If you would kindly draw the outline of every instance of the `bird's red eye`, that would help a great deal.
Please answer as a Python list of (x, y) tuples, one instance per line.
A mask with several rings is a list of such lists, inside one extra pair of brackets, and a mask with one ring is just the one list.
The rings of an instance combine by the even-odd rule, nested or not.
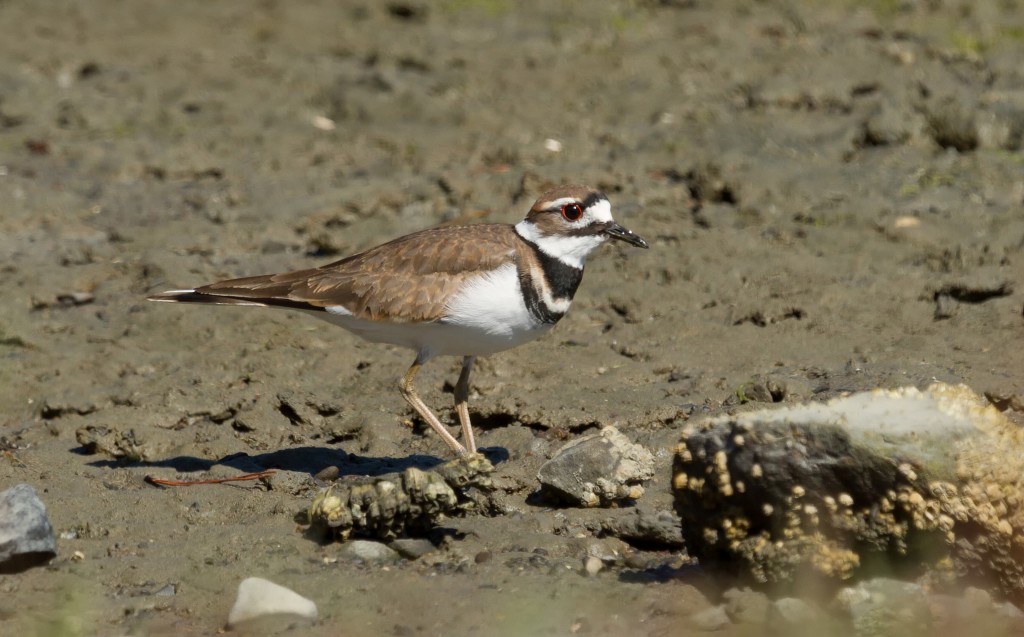
[(562, 206), (561, 211), (562, 216), (567, 220), (571, 222), (578, 221), (583, 215), (583, 208), (577, 203), (571, 203)]

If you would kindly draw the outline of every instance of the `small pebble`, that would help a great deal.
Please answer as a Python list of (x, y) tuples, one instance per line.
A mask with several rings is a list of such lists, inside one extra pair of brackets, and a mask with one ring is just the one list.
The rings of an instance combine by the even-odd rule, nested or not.
[(629, 568), (641, 570), (646, 569), (650, 561), (648, 557), (641, 553), (637, 552), (630, 552), (625, 555), (624, 562), (625, 566)]
[(332, 465), (324, 468), (315, 474), (314, 477), (319, 480), (326, 481), (334, 481), (340, 474), (340, 469), (336, 466)]
[(328, 131), (335, 130), (336, 124), (333, 120), (325, 116), (317, 115), (312, 118), (312, 125), (319, 130)]
[(597, 575), (604, 567), (603, 561), (599, 557), (592, 555), (588, 555), (584, 561), (584, 569), (587, 575), (592, 577)]

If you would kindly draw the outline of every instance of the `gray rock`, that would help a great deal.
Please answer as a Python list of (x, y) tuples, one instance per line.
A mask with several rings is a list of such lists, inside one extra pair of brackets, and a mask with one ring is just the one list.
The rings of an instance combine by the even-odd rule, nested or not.
[(552, 459), (542, 465), (538, 473), (538, 478), (546, 495), (555, 500), (585, 507), (608, 506), (619, 501), (640, 498), (644, 491), (640, 483), (652, 477), (654, 470), (654, 459), (651, 453), (642, 446), (632, 443), (614, 427), (606, 427), (598, 433), (582, 437), (563, 446)]
[(242, 581), (239, 586), (236, 600), (229, 614), (227, 626), (231, 628), (268, 616), (277, 615), (285, 615), (297, 617), (312, 621), (316, 620), (318, 613), (315, 603), (289, 589), (264, 579), (251, 576)]
[(654, 509), (646, 502), (637, 507), (620, 513), (601, 522), (602, 532), (627, 541), (661, 545), (682, 548), (684, 544), (682, 536), (680, 518), (675, 512), (665, 509)]
[(346, 543), (341, 549), (340, 554), (345, 557), (361, 560), (368, 563), (376, 563), (396, 561), (401, 558), (399, 553), (395, 550), (382, 543), (368, 540), (353, 540)]
[(44, 564), (56, 556), (56, 538), (52, 527), (48, 519), (45, 506), (31, 486), (27, 484), (19, 484), (0, 493), (0, 573), (17, 573), (38, 565)]
[(310, 476), (308, 472), (302, 471), (293, 471), (277, 469), (272, 478), (273, 490), (301, 497), (309, 497), (318, 492), (319, 487), (314, 478)]
[(692, 616), (688, 620), (694, 628), (705, 631), (714, 631), (721, 630), (730, 625), (730, 620), (723, 604), (700, 611)]
[(392, 541), (388, 546), (405, 558), (414, 560), (419, 558), (426, 554), (436, 550), (436, 546), (428, 540), (415, 538), (402, 538)]

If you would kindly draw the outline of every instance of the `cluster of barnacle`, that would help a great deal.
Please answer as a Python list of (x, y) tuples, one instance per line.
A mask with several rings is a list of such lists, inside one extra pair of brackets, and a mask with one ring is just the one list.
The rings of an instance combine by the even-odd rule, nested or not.
[[(727, 466), (722, 460), (722, 452), (717, 452), (709, 466), (711, 474), (706, 478), (692, 477), (681, 471), (676, 473), (675, 488), (699, 492), (711, 481), (721, 497), (719, 509), (723, 514), (704, 521), (715, 525), (702, 528), (703, 539), (708, 546), (722, 547), (746, 564), (749, 574), (761, 582), (789, 580), (798, 572), (807, 567), (822, 575), (844, 579), (859, 565), (859, 555), (840, 540), (836, 539), (834, 529), (845, 528), (849, 533), (864, 525), (863, 518), (854, 514), (852, 496), (842, 492), (837, 497), (809, 495), (804, 487), (794, 484), (790, 493), (779, 501), (763, 501), (757, 508), (729, 503), (763, 478), (763, 469), (759, 463), (752, 464), (743, 479), (731, 480)], [(682, 447), (677, 449), (677, 458), (685, 458), (691, 453)]]
[(954, 561), (957, 572), (976, 578), (996, 582), (1004, 594), (1019, 600), (1024, 599), (1024, 446), (1024, 431), (1004, 417), (987, 431), (988, 435), (967, 441), (958, 457), (957, 467), (958, 489), (948, 485), (934, 490), (944, 515), (952, 521), (951, 542), (955, 542)]
[(434, 527), (443, 518), (472, 508), (473, 503), (466, 495), (471, 487), (488, 488), (493, 467), (486, 458), (476, 453), (450, 461), (428, 471), (411, 467), (398, 474), (335, 483), (318, 493), (305, 515), (303, 521), (328, 532), (334, 537), (343, 540), (355, 535), (385, 539), (426, 531)]
[(910, 513), (914, 529), (935, 531), (941, 534), (949, 550), (948, 565), (952, 574), (958, 577), (994, 584), (1001, 593), (1017, 600), (1024, 599), (1024, 452), (1024, 431), (995, 408), (982, 402), (977, 396), (961, 387), (949, 387), (941, 397), (949, 408), (962, 410), (978, 428), (978, 434), (960, 442), (956, 449), (955, 476), (951, 481), (931, 480), (925, 493), (899, 494), (899, 504)]
[[(689, 430), (677, 447), (673, 484), (682, 509), (695, 505), (700, 508), (702, 527), (698, 536), (704, 547), (692, 547), (699, 556), (736, 558), (754, 578), (762, 582), (791, 580), (798, 572), (810, 571), (830, 578), (847, 579), (861, 563), (860, 547), (870, 546), (875, 551), (906, 553), (909, 535), (915, 529), (931, 529), (924, 521), (935, 514), (918, 491), (925, 485), (908, 462), (900, 464), (888, 481), (893, 486), (870, 498), (862, 492), (855, 497), (844, 491), (831, 494), (797, 484), (789, 484), (787, 493), (781, 492), (778, 479), (768, 488), (763, 463), (755, 461), (757, 455), (786, 454), (794, 443), (782, 430), (761, 429), (753, 432), (747, 423), (734, 423), (717, 439), (726, 441), (722, 448), (708, 448), (709, 437), (692, 435), (710, 429), (702, 423)], [(740, 460), (749, 444), (759, 449)], [(681, 511), (685, 521), (694, 519)]]
[[(748, 573), (762, 582), (787, 581), (808, 570), (825, 577), (845, 579), (853, 575), (868, 551), (898, 560), (917, 553), (915, 548), (929, 548), (932, 572), (943, 582), (956, 575), (994, 583), (1002, 593), (1017, 599), (1024, 598), (1024, 431), (967, 389), (953, 388), (939, 399), (950, 401), (947, 407), (964, 411), (978, 427), (977, 434), (954, 445), (956, 475), (938, 481), (913, 462), (896, 460), (870, 467), (884, 477), (831, 494), (821, 485), (838, 483), (808, 479), (818, 487), (801, 487), (800, 471), (794, 472), (788, 495), (779, 488), (785, 481), (777, 478), (767, 489), (765, 471), (758, 459), (791, 450), (803, 432), (765, 427), (753, 431), (744, 423), (693, 424), (675, 450), (673, 485), (690, 548), (699, 557), (745, 567)], [(757, 447), (757, 454), (744, 454), (752, 444)]]

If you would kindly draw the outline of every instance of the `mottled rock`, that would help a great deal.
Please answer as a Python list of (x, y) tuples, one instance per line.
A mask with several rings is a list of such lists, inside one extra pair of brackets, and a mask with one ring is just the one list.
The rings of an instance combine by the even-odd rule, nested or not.
[(784, 583), (806, 574), (841, 581), (860, 575), (863, 564), (930, 571), (930, 581), (940, 584), (958, 580), (994, 582), (998, 591), (1016, 600), (1024, 599), (1024, 543), (1014, 539), (1024, 536), (1024, 432), (967, 387), (936, 384), (923, 392), (913, 388), (862, 393), (836, 400), (711, 419), (689, 424), (676, 451), (673, 486), (688, 552), (707, 566), (715, 565), (752, 576), (756, 581)]
[(38, 565), (44, 564), (56, 556), (56, 540), (53, 529), (48, 519), (45, 506), (31, 485), (26, 484), (18, 484), (0, 493), (0, 573), (17, 573)]
[(353, 535), (383, 539), (393, 539), (400, 535), (427, 531), (446, 516), (461, 513), (475, 506), (468, 493), (474, 488), (489, 488), (493, 465), (479, 453), (447, 462), (430, 471), (424, 471), (411, 467), (400, 473), (337, 483), (319, 492), (308, 510), (301, 512), (296, 518), (343, 540)]
[(654, 469), (654, 460), (652, 454), (642, 446), (632, 443), (614, 427), (606, 427), (598, 433), (582, 437), (563, 446), (552, 459), (541, 466), (537, 476), (545, 495), (553, 500), (586, 507), (611, 505), (617, 502), (639, 498), (644, 491), (640, 483), (652, 477)]
[(347, 541), (340, 551), (341, 555), (348, 558), (357, 559), (367, 563), (375, 563), (390, 562), (398, 560), (400, 556), (398, 552), (384, 544), (373, 541), (359, 539)]
[(631, 542), (638, 542), (642, 544), (680, 548), (684, 546), (681, 530), (680, 518), (674, 511), (663, 509), (638, 508), (630, 510), (631, 514), (620, 514), (601, 521), (601, 529), (603, 533)]
[(317, 617), (318, 611), (315, 603), (289, 589), (264, 579), (251, 576), (240, 583), (235, 602), (230, 611), (227, 624), (229, 628), (264, 617), (274, 615), (287, 615), (314, 621)]

